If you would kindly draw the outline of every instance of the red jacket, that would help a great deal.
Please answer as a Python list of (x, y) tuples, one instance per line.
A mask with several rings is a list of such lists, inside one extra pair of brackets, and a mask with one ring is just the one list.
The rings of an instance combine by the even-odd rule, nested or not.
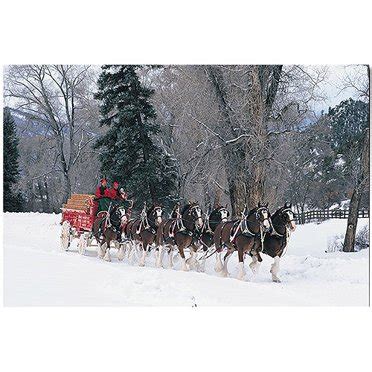
[[(110, 189), (109, 189), (106, 187), (98, 186), (95, 193), (96, 198), (101, 199), (99, 198), (106, 197), (111, 198), (111, 196)], [(102, 187), (103, 190), (101, 190)], [(103, 194), (102, 192), (103, 191)]]
[(110, 198), (116, 200), (126, 200), (127, 196), (127, 194), (125, 193), (122, 195), (119, 190), (119, 189), (112, 188), (109, 190), (110, 196)]

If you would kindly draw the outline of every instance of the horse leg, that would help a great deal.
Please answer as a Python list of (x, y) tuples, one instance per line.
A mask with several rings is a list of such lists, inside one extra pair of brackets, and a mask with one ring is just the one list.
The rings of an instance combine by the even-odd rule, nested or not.
[(173, 260), (173, 246), (171, 246), (173, 245), (169, 246), (168, 254), (169, 264), (169, 268), (173, 268), (174, 265)]
[(181, 270), (185, 271), (189, 271), (189, 268), (186, 262), (184, 251), (184, 247), (182, 246), (180, 247), (178, 247), (180, 255), (182, 259), (182, 263)]
[(105, 254), (103, 258), (105, 261), (110, 262), (111, 262), (110, 247), (110, 240), (106, 240), (108, 241), (104, 244), (107, 244), (107, 246)]
[(221, 272), (221, 271), (223, 268), (223, 264), (221, 260), (221, 258), (222, 252), (217, 252), (216, 255), (216, 261), (215, 268), (214, 268), (216, 272)]
[(238, 257), (239, 261), (238, 268), (239, 271), (238, 272), (237, 279), (242, 280), (243, 280), (246, 273), (245, 274), (244, 263), (244, 254), (243, 249), (238, 249)]
[(142, 249), (142, 254), (139, 262), (139, 266), (145, 266), (145, 262), (146, 254), (147, 244), (146, 244), (142, 242), (141, 244), (140, 242), (140, 245)]
[(278, 277), (277, 275), (279, 271), (279, 266), (280, 258), (279, 256), (275, 256), (274, 258), (274, 262), (271, 267), (270, 273), (272, 274), (272, 278), (273, 282), (275, 282), (280, 283), (281, 281)]
[(249, 265), (249, 266), (252, 271), (254, 275), (256, 275), (258, 274), (261, 263), (259, 261), (257, 255), (253, 255), (252, 257), (252, 261)]
[(98, 238), (97, 243), (98, 241), (98, 252), (97, 257), (101, 258), (101, 259), (105, 256), (105, 252), (106, 250), (107, 244), (106, 242), (102, 244), (101, 243)]
[(197, 267), (197, 255), (198, 255), (196, 250), (193, 246), (191, 247), (190, 248), (190, 256), (186, 261), (187, 264), (189, 265), (190, 269), (195, 270)]
[(119, 243), (119, 249), (118, 256), (118, 260), (121, 261), (124, 259), (125, 255), (124, 243)]
[(221, 276), (224, 277), (228, 277), (230, 275), (228, 271), (228, 262), (230, 258), (233, 253), (233, 250), (230, 250), (225, 254), (224, 259), (223, 267), (220, 273)]
[(206, 257), (208, 253), (208, 249), (202, 256), (198, 262), (198, 271), (201, 272), (205, 272)]
[(163, 266), (163, 258), (164, 250), (162, 245), (159, 245), (157, 248), (156, 266), (158, 268), (162, 268)]
[(136, 243), (133, 241), (132, 241), (127, 244), (129, 244), (128, 255), (128, 259), (130, 264), (133, 264), (134, 258), (136, 247)]

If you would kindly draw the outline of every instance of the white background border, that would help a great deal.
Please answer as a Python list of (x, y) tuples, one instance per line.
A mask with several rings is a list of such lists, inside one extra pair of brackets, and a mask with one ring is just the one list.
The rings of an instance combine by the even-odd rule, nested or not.
[[(169, 308), (2, 308), (0, 329), (1, 339), (1, 363), (4, 371), (110, 371), (187, 371), (192, 370), (271, 371), (364, 371), (370, 363), (368, 348), (372, 333), (370, 309), (344, 308)], [(367, 1), (258, 1), (254, 3), (246, 1), (132, 1), (128, 3), (123, 1), (21, 1), (9, 0), (1, 5), (1, 64), (28, 63), (150, 63), (154, 64), (235, 63), (285, 63), (330, 64), (371, 63), (370, 14)]]

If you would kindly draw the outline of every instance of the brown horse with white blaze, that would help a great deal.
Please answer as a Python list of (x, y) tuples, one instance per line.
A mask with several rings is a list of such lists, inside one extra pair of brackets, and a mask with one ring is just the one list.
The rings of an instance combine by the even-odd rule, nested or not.
[(135, 244), (139, 244), (142, 250), (142, 254), (139, 262), (139, 266), (145, 266), (145, 259), (146, 255), (149, 250), (151, 245), (155, 243), (155, 237), (156, 237), (158, 228), (161, 224), (163, 220), (163, 210), (162, 206), (153, 204), (151, 208), (146, 211), (146, 204), (141, 214), (141, 217), (134, 220), (128, 223), (127, 234), (132, 240)]
[[(238, 251), (239, 265), (239, 270), (237, 278), (242, 280), (245, 276), (244, 263), (244, 256), (247, 252), (251, 256), (256, 258), (259, 262), (263, 261), (260, 255), (264, 235), (271, 229), (271, 225), (270, 214), (268, 210), (268, 205), (260, 205), (246, 213), (246, 207), (240, 220), (229, 221), (218, 225), (214, 235), (214, 241), (217, 254), (215, 271), (220, 272), (222, 276), (228, 276), (228, 261), (234, 251)], [(223, 248), (227, 248), (227, 252), (225, 255), (223, 265), (221, 259), (221, 255)]]
[(190, 202), (184, 206), (181, 212), (175, 208), (172, 214), (172, 218), (165, 222), (158, 231), (157, 243), (160, 248), (163, 244), (168, 249), (169, 261), (169, 266), (173, 268), (173, 247), (177, 248), (182, 259), (182, 270), (186, 271), (190, 270), (186, 262), (184, 249), (190, 247), (191, 261), (188, 262), (194, 262), (194, 256), (198, 249), (197, 242), (202, 231), (203, 225), (202, 211), (198, 203), (194, 202)]
[(283, 255), (286, 250), (291, 232), (295, 230), (296, 226), (294, 219), (294, 214), (292, 210), (292, 205), (289, 203), (285, 203), (285, 205), (277, 210), (271, 217), (272, 225), (272, 230), (265, 236), (263, 253), (267, 254), (274, 259), (274, 263), (272, 264), (270, 272), (272, 275), (272, 280), (275, 282), (280, 282), (280, 279), (278, 278), (279, 266), (280, 259)]

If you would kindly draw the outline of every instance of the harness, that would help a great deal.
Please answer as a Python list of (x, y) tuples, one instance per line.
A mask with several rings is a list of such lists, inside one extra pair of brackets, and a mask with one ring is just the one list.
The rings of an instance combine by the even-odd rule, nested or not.
[[(271, 235), (274, 236), (276, 236), (280, 238), (285, 238), (284, 243), (283, 241), (282, 247), (284, 244), (283, 253), (282, 255), (283, 257), (287, 250), (284, 253), (284, 249), (287, 248), (291, 233), (290, 230), (287, 225), (284, 225), (285, 229), (285, 233), (282, 234), (277, 231), (274, 226), (274, 224), (272, 224), (272, 231)], [(282, 210), (281, 214), (287, 211), (291, 211), (290, 207), (286, 209)], [(294, 221), (292, 220), (288, 221), (290, 222)]]
[[(141, 212), (141, 216), (140, 214), (141, 219), (140, 223), (136, 231), (136, 234), (139, 235), (143, 225), (144, 229), (144, 230), (148, 231), (154, 235), (156, 235), (157, 232), (156, 229), (151, 226), (148, 220), (148, 217), (146, 211), (146, 204), (145, 202), (143, 210)], [(156, 209), (155, 207), (154, 211)]]

